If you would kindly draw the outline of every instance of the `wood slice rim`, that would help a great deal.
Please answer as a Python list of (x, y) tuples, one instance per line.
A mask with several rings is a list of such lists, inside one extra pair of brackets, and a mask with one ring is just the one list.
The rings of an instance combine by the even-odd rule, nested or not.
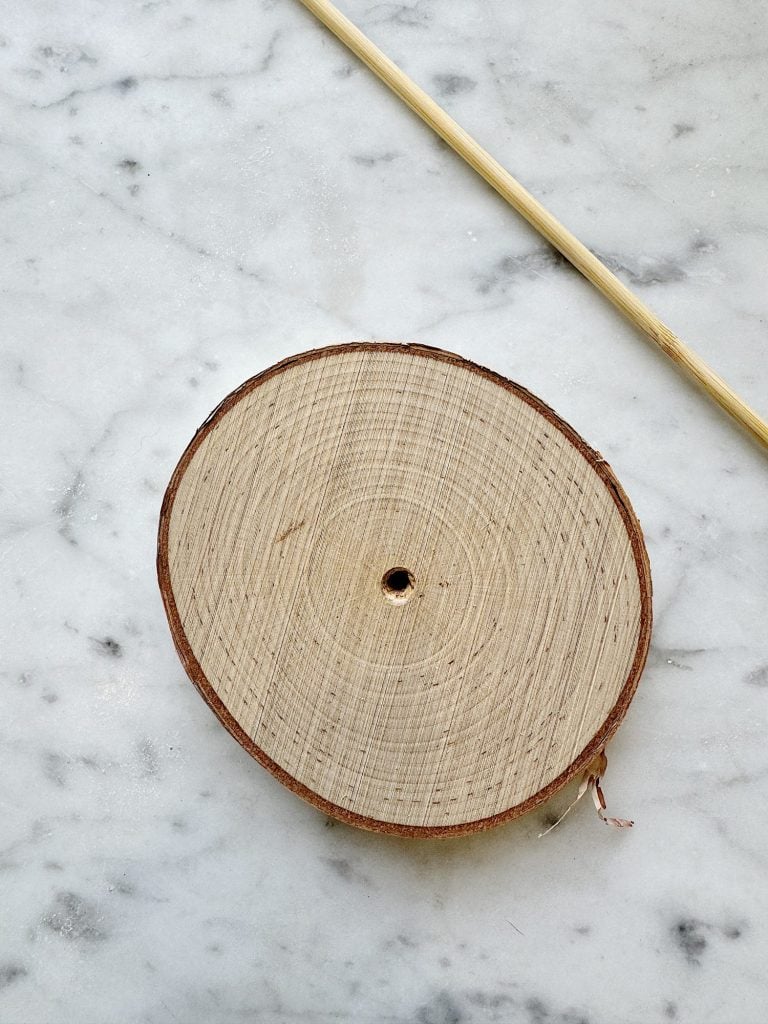
[[(546, 404), (523, 387), (486, 368), (450, 352), (428, 346), (390, 342), (356, 342), (317, 348), (289, 357), (242, 383), (213, 410), (189, 443), (173, 473), (162, 502), (158, 531), (157, 570), (160, 590), (173, 641), (186, 672), (210, 708), (241, 746), (288, 788), (326, 814), (354, 826), (385, 833), (413, 837), (434, 837), (467, 834), (487, 829), (517, 817), (543, 803), (587, 767), (619, 727), (635, 692), (648, 655), (652, 622), (652, 589), (649, 561), (639, 523), (625, 493), (607, 462)], [(508, 391), (545, 418), (577, 450), (603, 482), (625, 526), (637, 575), (640, 611), (637, 643), (630, 670), (611, 710), (578, 755), (555, 778), (527, 798), (499, 812), (478, 819), (449, 824), (420, 825), (384, 820), (356, 812), (316, 793), (277, 763), (246, 733), (209, 682), (187, 638), (172, 586), (169, 553), (169, 531), (177, 493), (187, 470), (201, 444), (230, 411), (249, 394), (288, 369), (311, 361), (354, 352), (403, 353), (465, 369)]]

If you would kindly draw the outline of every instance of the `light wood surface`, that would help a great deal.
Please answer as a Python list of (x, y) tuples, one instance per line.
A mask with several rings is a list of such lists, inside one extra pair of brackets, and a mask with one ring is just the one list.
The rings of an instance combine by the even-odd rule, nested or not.
[(646, 659), (651, 622), (649, 569), (641, 532), (624, 493), (606, 463), (546, 406), (519, 386), (451, 354), (419, 346), (362, 343), (316, 350), (280, 364), (243, 385), (211, 415), (184, 455), (168, 488), (161, 518), (158, 562), (161, 587), (174, 638), (188, 672), (209, 704), (239, 741), (283, 782), (330, 814), (364, 827), (412, 835), (436, 835), (476, 830), (517, 815), (541, 802), (591, 762), (622, 719)]
[(756, 439), (768, 448), (768, 423), (746, 404), (734, 390), (719, 376), (614, 274), (540, 203), (425, 92), (417, 85), (328, 0), (300, 0), (304, 5), (328, 28), (427, 124), (472, 167), (518, 212), (631, 321)]

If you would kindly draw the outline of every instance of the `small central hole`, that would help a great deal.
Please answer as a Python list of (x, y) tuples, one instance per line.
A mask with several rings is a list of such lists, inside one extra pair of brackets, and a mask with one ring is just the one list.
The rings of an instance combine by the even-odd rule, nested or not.
[(409, 598), (414, 586), (414, 578), (412, 573), (404, 567), (394, 567), (386, 572), (382, 578), (381, 585), (385, 596), (394, 603), (403, 603)]

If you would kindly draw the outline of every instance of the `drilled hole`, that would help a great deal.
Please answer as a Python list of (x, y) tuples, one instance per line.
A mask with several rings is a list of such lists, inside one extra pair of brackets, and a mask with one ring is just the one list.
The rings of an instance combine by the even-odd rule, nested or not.
[(382, 590), (386, 598), (393, 603), (400, 604), (405, 603), (412, 594), (415, 581), (412, 573), (404, 567), (395, 567), (388, 570), (382, 578), (381, 584)]

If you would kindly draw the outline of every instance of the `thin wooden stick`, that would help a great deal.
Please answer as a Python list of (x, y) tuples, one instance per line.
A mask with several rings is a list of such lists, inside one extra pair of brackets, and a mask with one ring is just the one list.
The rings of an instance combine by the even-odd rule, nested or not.
[(629, 289), (588, 249), (549, 212), (508, 172), (328, 0), (300, 0), (304, 5), (501, 195), (520, 214), (633, 323), (679, 366), (683, 369), (727, 412), (759, 441), (768, 448), (768, 423), (753, 410), (692, 350), (686, 345)]

